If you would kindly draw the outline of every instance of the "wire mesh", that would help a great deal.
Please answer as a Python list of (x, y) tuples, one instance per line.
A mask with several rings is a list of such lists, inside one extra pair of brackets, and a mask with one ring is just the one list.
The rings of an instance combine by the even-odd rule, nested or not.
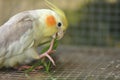
[(77, 45), (81, 45), (98, 46), (119, 46), (120, 40), (120, 35), (119, 37), (120, 31), (120, 1), (118, 0), (114, 0), (113, 2), (109, 2), (112, 0), (89, 0), (89, 3), (88, 0), (84, 0), (84, 4), (85, 3), (81, 8), (81, 6), (74, 11), (74, 15), (73, 15), (77, 21), (73, 23), (71, 20), (70, 25), (70, 27), (68, 32), (67, 39), (70, 40), (65, 42), (65, 43), (68, 42)]
[[(61, 5), (65, 12), (67, 16), (69, 23), (69, 27), (66, 33), (64, 38), (61, 41), (62, 45), (66, 44), (68, 45), (69, 44), (71, 46), (60, 46), (55, 55), (57, 66), (51, 70), (51, 74), (47, 74), (46, 75), (44, 71), (39, 71), (33, 72), (26, 76), (25, 72), (21, 72), (13, 70), (7, 69), (9, 70), (0, 70), (0, 80), (8, 80), (6, 79), (13, 80), (120, 80), (120, 49), (119, 51), (120, 42), (120, 0), (69, 0), (69, 4), (68, 5), (68, 0), (62, 0), (62, 4), (66, 5), (66, 8), (63, 8), (64, 6), (58, 3), (60, 5)], [(1, 20), (0, 21), (1, 23), (6, 21), (10, 16), (15, 14), (24, 10), (34, 9), (39, 8), (38, 6), (43, 3), (38, 4), (40, 3), (36, 2), (38, 1), (32, 0), (32, 2), (25, 0), (21, 0), (21, 2), (19, 2), (20, 5), (17, 4), (17, 0), (1, 0), (0, 5), (0, 10), (1, 14), (0, 15)], [(59, 2), (60, 0), (53, 0)], [(4, 17), (4, 14), (6, 18), (2, 18)], [(2, 9), (4, 8), (5, 10)]]

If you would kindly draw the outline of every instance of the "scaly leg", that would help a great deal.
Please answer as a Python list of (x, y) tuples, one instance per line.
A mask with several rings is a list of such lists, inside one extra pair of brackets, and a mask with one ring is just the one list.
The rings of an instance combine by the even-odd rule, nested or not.
[[(20, 71), (28, 69), (32, 67), (33, 66), (26, 65), (22, 65), (24, 66), (18, 66), (17, 68), (17, 66), (13, 68), (19, 70)], [(34, 70), (39, 70), (43, 68), (43, 66), (38, 66), (33, 69)]]
[(14, 69), (16, 69), (20, 71), (25, 70), (31, 68), (31, 66), (25, 65), (21, 66), (15, 66)]
[(49, 54), (54, 52), (54, 50), (52, 50), (54, 42), (54, 40), (53, 38), (50, 44), (50, 46), (48, 50), (49, 51), (47, 51), (39, 56), (40, 59), (44, 57), (46, 57), (51, 61), (54, 66), (55, 66), (55, 62), (54, 61)]

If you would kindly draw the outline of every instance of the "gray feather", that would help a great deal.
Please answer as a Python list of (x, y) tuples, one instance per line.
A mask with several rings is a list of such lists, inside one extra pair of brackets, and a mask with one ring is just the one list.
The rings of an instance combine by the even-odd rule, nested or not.
[[(11, 18), (10, 19), (10, 20), (0, 27), (0, 67), (6, 66), (7, 67), (11, 67), (17, 64), (26, 63), (26, 59), (28, 63), (30, 61), (33, 59), (37, 59), (39, 58), (39, 54), (37, 52), (35, 48), (39, 45), (37, 44), (45, 43), (41, 41), (45, 41), (45, 42), (51, 39), (51, 37), (46, 37), (43, 39), (44, 35), (43, 37), (42, 32), (39, 31), (45, 28), (41, 27), (39, 27), (40, 25), (42, 26), (39, 20), (40, 19), (40, 15), (43, 14), (44, 14), (43, 11), (47, 13), (48, 12), (50, 12), (50, 10), (35, 10), (33, 11), (28, 11), (20, 13), (16, 15)], [(42, 21), (42, 18), (41, 19)], [(40, 40), (41, 39), (43, 40)]]
[(5, 48), (6, 48), (12, 43), (15, 41), (20, 39), (22, 35), (30, 29), (32, 29), (33, 25), (33, 20), (31, 18), (29, 13), (27, 12), (22, 12), (24, 13), (20, 13), (12, 17), (10, 20), (0, 27), (0, 39), (1, 37), (0, 42), (0, 48), (4, 47)]
[[(20, 13), (16, 15), (11, 18), (10, 19), (10, 20), (0, 27), (0, 64), (2, 64), (5, 58), (10, 58), (11, 56), (21, 54), (23, 50), (24, 49), (30, 45), (31, 45), (31, 44), (33, 41), (33, 39), (29, 39), (33, 36), (31, 34), (33, 33), (31, 33), (33, 26), (33, 20), (29, 12), (24, 12)], [(23, 40), (22, 42), (21, 44), (21, 40)], [(18, 51), (19, 49), (19, 53), (17, 53)]]

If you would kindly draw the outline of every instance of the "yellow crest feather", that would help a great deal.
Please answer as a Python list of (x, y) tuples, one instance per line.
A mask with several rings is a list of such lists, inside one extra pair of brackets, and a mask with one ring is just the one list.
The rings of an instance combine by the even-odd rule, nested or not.
[(60, 16), (63, 21), (63, 23), (65, 26), (66, 29), (68, 25), (67, 19), (64, 12), (53, 4), (47, 0), (45, 0), (47, 4), (47, 6), (51, 8), (53, 10), (59, 15), (60, 15)]

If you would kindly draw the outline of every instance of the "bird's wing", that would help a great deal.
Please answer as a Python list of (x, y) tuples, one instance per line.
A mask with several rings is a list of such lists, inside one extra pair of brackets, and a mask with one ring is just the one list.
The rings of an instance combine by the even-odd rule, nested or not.
[(16, 15), (13, 17), (6, 23), (2, 26), (0, 28), (0, 38), (1, 36), (0, 43), (0, 47), (2, 47), (5, 46), (3, 47), (7, 46), (13, 42), (20, 39), (21, 36), (30, 29), (32, 29), (33, 25), (33, 21), (30, 17), (29, 13), (25, 12), (23, 13), (19, 13), (21, 14)]
[[(25, 40), (26, 43), (27, 38), (33, 36), (31, 35), (30, 34), (31, 29), (32, 31), (33, 25), (33, 19), (32, 19), (30, 14), (28, 13), (30, 12), (22, 12), (24, 13), (20, 13), (14, 16), (7, 22), (2, 26), (0, 28), (0, 39), (1, 37), (0, 42), (0, 49), (1, 51), (3, 49), (4, 50), (2, 54), (0, 50), (0, 54), (0, 57), (4, 55), (5, 55), (5, 51), (8, 51), (6, 49), (13, 43), (19, 40), (20, 40), (21, 37), (23, 37), (23, 42)], [(32, 43), (30, 39), (30, 43), (28, 40), (28, 45), (30, 45)], [(28, 37), (25, 36), (28, 35)], [(25, 34), (27, 35), (24, 35)]]

